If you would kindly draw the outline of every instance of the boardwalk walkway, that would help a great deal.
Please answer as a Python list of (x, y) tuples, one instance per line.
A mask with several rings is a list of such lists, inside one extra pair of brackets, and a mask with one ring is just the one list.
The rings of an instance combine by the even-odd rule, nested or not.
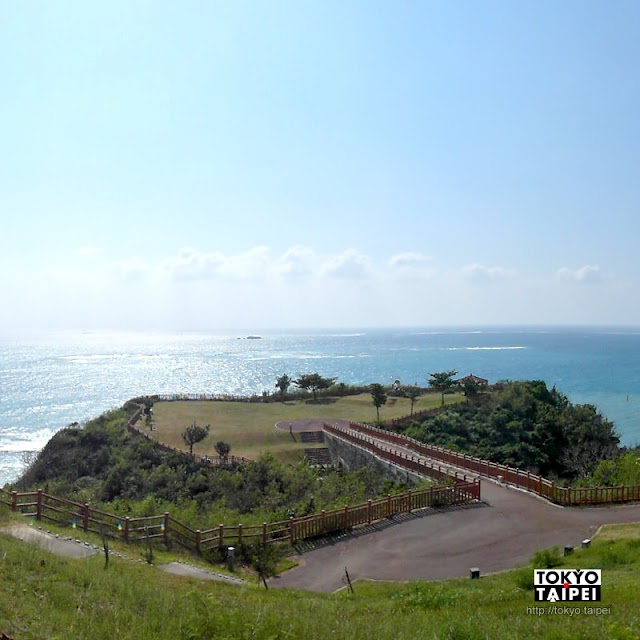
[(468, 576), (470, 567), (479, 567), (482, 574), (516, 567), (526, 563), (536, 551), (553, 546), (579, 546), (583, 539), (592, 537), (602, 524), (640, 522), (640, 505), (562, 508), (524, 491), (502, 485), (482, 478), (482, 508), (448, 510), (434, 514), (408, 516), (395, 526), (382, 527), (366, 536), (366, 543), (358, 536), (344, 536), (332, 543), (299, 555), (299, 566), (272, 580), (271, 586), (329, 592), (342, 588), (345, 566), (352, 579), (403, 580), (437, 580)]

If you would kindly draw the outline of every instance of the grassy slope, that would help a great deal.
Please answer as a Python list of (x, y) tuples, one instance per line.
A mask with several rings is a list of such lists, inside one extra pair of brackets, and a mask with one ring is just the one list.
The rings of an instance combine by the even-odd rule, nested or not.
[(607, 527), (606, 534), (595, 540), (590, 550), (579, 550), (565, 563), (567, 568), (603, 568), (603, 606), (611, 606), (610, 616), (527, 615), (527, 607), (535, 606), (532, 592), (525, 587), (531, 568), (483, 578), (479, 581), (462, 580), (439, 583), (356, 583), (354, 596), (344, 592), (332, 595), (276, 590), (264, 591), (255, 586), (238, 587), (215, 583), (202, 583), (164, 574), (151, 566), (114, 559), (105, 571), (102, 557), (65, 561), (0, 535), (0, 629), (17, 640), (52, 638), (96, 639), (133, 638), (137, 640), (171, 638), (235, 638), (324, 640), (328, 638), (392, 640), (437, 639), (565, 639), (640, 638), (640, 612), (637, 605), (638, 573), (640, 569), (640, 526)]
[[(292, 440), (288, 432), (275, 429), (274, 424), (302, 418), (347, 419), (358, 421), (374, 421), (377, 417), (369, 393), (360, 395), (307, 401), (259, 403), (197, 401), (181, 402), (159, 402), (154, 407), (154, 431), (150, 433), (160, 441), (186, 450), (181, 434), (188, 425), (195, 421), (200, 425), (211, 424), (210, 434), (205, 440), (194, 447), (194, 452), (207, 455), (215, 455), (215, 442), (222, 440), (231, 444), (233, 455), (254, 458), (261, 452), (269, 451), (282, 460), (293, 461), (300, 458), (303, 449), (310, 446)], [(410, 401), (405, 398), (398, 398), (396, 402), (383, 406), (380, 410), (381, 421), (410, 414)], [(415, 412), (440, 405), (440, 394), (430, 393), (424, 395), (416, 402)], [(459, 394), (445, 396), (447, 403), (458, 402), (464, 397)], [(144, 422), (139, 424), (144, 429)]]

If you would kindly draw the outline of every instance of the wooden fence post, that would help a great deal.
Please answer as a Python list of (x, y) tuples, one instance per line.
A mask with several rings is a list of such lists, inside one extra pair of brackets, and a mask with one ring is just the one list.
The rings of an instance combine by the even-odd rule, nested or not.
[(196, 542), (195, 540), (196, 545), (196, 549), (199, 554), (201, 550), (201, 530), (197, 529), (195, 533), (196, 533)]
[(295, 543), (294, 526), (295, 522), (293, 516), (291, 516), (289, 522), (289, 534), (290, 544), (293, 546)]
[(43, 490), (38, 488), (37, 493), (37, 497), (36, 502), (37, 500), (36, 509), (36, 520), (40, 520), (42, 516), (42, 502)]
[(218, 535), (219, 539), (219, 546), (221, 549), (224, 545), (224, 525), (220, 523), (219, 527), (219, 531)]
[(345, 504), (344, 511), (344, 527), (345, 529), (350, 526), (349, 525), (349, 506)]
[(262, 534), (262, 542), (263, 546), (266, 546), (267, 542), (267, 523), (263, 521)]
[(12, 495), (11, 505), (12, 511), (16, 511), (17, 507), (17, 501), (18, 495), (16, 491), (12, 491), (11, 497)]
[(367, 505), (367, 521), (368, 525), (371, 525), (372, 519), (372, 501), (373, 500), (369, 499)]
[(130, 519), (129, 517), (125, 517), (124, 528), (124, 538), (125, 542), (129, 543), (129, 533)]
[(325, 531), (326, 524), (325, 519), (325, 511), (324, 508), (321, 512), (321, 523), (322, 533), (326, 532)]
[(240, 524), (238, 526), (238, 541), (237, 543), (239, 547), (242, 543), (243, 533), (243, 526), (244, 525)]
[(411, 513), (412, 509), (411, 500), (412, 502), (412, 494), (411, 490), (408, 490), (407, 493), (407, 512), (410, 513)]
[(387, 517), (391, 517), (391, 496), (389, 493), (387, 496)]
[(85, 503), (83, 507), (83, 528), (86, 533), (88, 531), (89, 523), (89, 504)]
[(169, 533), (170, 521), (170, 517), (169, 512), (165, 512), (163, 518), (163, 522), (164, 532), (163, 530), (164, 538), (164, 542), (168, 544)]

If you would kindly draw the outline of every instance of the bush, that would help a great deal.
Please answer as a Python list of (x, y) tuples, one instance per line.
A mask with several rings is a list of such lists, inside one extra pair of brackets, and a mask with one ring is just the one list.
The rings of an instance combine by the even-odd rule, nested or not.
[(552, 548), (536, 552), (532, 558), (531, 564), (534, 569), (550, 569), (561, 565), (563, 561), (558, 547), (554, 547)]
[(533, 568), (527, 567), (514, 571), (513, 575), (514, 581), (517, 587), (525, 591), (529, 591), (533, 590), (534, 585), (533, 580)]

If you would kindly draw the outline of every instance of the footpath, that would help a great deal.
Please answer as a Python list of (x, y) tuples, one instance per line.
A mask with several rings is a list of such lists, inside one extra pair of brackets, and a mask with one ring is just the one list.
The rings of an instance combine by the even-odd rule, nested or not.
[[(18, 539), (36, 546), (43, 550), (65, 558), (78, 559), (89, 557), (102, 552), (102, 548), (87, 542), (82, 542), (69, 536), (62, 536), (25, 524), (16, 524), (0, 531), (0, 533), (6, 533)], [(226, 582), (232, 584), (244, 584), (244, 580), (236, 577), (211, 571), (181, 562), (173, 562), (166, 564), (154, 565), (159, 569), (168, 573), (201, 580)], [(131, 557), (116, 551), (110, 551), (110, 556), (117, 557), (129, 561), (143, 563), (144, 559)]]
[[(440, 580), (469, 576), (470, 568), (479, 568), (482, 574), (513, 568), (527, 563), (536, 551), (551, 547), (580, 546), (582, 540), (593, 537), (601, 525), (619, 523), (640, 523), (640, 505), (596, 507), (560, 507), (528, 492), (505, 485), (480, 476), (482, 483), (482, 504), (473, 508), (432, 509), (402, 517), (395, 525), (372, 525), (365, 539), (357, 534), (343, 536), (318, 548), (300, 553), (295, 559), (301, 564), (278, 577), (271, 579), (269, 586), (295, 588), (330, 593), (344, 586), (345, 567), (351, 579), (390, 580)], [(466, 470), (457, 469), (469, 477), (480, 477)], [(443, 467), (443, 462), (422, 458)], [(382, 446), (389, 447), (389, 442), (379, 441)], [(416, 452), (408, 450), (409, 454), (417, 457)], [(405, 451), (393, 444), (393, 449)]]

